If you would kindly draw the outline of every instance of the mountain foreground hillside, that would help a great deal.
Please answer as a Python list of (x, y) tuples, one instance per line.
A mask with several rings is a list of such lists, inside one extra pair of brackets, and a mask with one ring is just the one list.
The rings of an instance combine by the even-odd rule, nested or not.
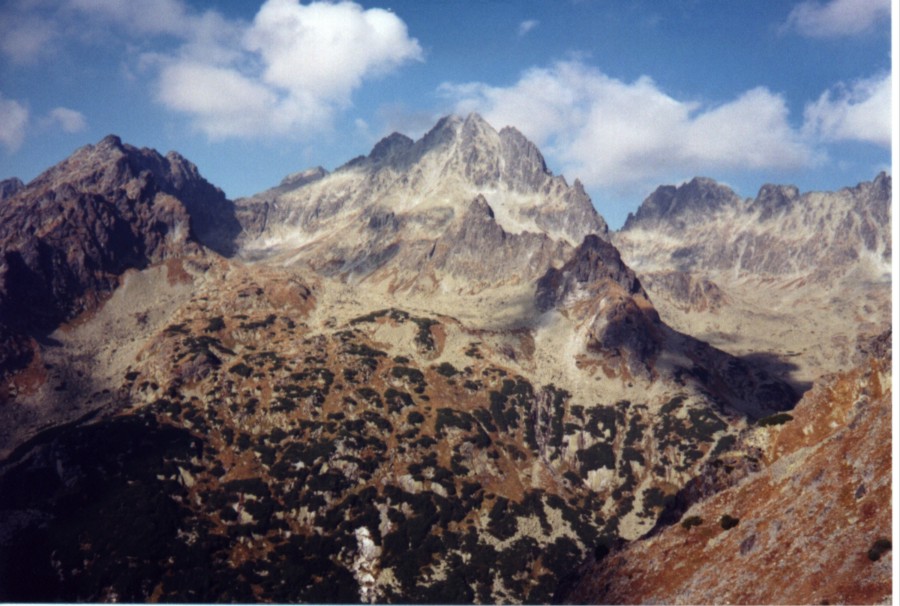
[(605, 560), (588, 566), (568, 599), (575, 603), (722, 603), (789, 604), (812, 603), (885, 603), (891, 600), (891, 466), (891, 422), (890, 332), (857, 345), (856, 365), (847, 372), (833, 375), (809, 391), (785, 420), (760, 427), (739, 437), (740, 448), (755, 448), (764, 464), (760, 471), (748, 474), (744, 469), (711, 468), (685, 492), (699, 498), (678, 508), (682, 516)]
[[(75, 601), (548, 602), (563, 599), (579, 586), (576, 570), (610, 553), (662, 527), (690, 504), (717, 492), (686, 498), (718, 468), (765, 474), (776, 458), (758, 444), (761, 428), (785, 422), (800, 394), (766, 357), (735, 356), (668, 324), (581, 187), (549, 172), (537, 148), (510, 126), (498, 132), (476, 115), (444, 118), (418, 142), (396, 133), (332, 173), (316, 168), (288, 176), (278, 187), (232, 203), (183, 158), (130, 147), (111, 137), (87, 147), (27, 185), (14, 181), (0, 205), (4, 224), (0, 286), (3, 390), (0, 396), (0, 597), (10, 600)], [(882, 491), (884, 469), (873, 456), (869, 470)], [(852, 423), (867, 427), (881, 418), (862, 410)], [(881, 377), (876, 398), (890, 391), (890, 381)]]

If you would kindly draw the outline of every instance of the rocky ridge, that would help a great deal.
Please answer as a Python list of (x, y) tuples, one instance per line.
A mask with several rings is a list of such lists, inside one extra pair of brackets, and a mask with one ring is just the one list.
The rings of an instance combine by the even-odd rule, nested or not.
[[(642, 267), (673, 266), (682, 271), (710, 271), (731, 272), (736, 275), (772, 276), (782, 279), (803, 277), (813, 281), (832, 281), (851, 271), (863, 270), (863, 279), (882, 279), (889, 270), (892, 246), (887, 227), (890, 223), (891, 178), (882, 172), (874, 180), (835, 192), (809, 192), (801, 195), (795, 186), (763, 185), (755, 199), (742, 200), (729, 188), (710, 179), (696, 178), (680, 187), (662, 186), (646, 199), (635, 214), (629, 216), (616, 240), (623, 250), (634, 251), (634, 260)], [(667, 236), (666, 240), (654, 246), (650, 241), (654, 236)]]
[(882, 173), (872, 181), (838, 191), (800, 193), (795, 186), (764, 185), (755, 199), (740, 199), (732, 190), (709, 179), (696, 179), (679, 187), (665, 186), (656, 190), (627, 221), (623, 229), (612, 236), (625, 261), (637, 272), (665, 320), (680, 330), (695, 335), (738, 356), (769, 354), (774, 369), (803, 389), (822, 373), (850, 367), (858, 330), (871, 335), (881, 332), (890, 315), (890, 263), (892, 248), (890, 233), (891, 177)]
[[(461, 289), (478, 290), (474, 285), (536, 279), (553, 263), (562, 263), (563, 250), (579, 244), (588, 233), (606, 237), (607, 228), (578, 181), (570, 187), (562, 177), (552, 175), (536, 147), (511, 126), (497, 131), (475, 113), (464, 119), (448, 115), (417, 142), (396, 132), (378, 143), (369, 155), (352, 160), (329, 175), (317, 169), (289, 178), (276, 188), (237, 202), (239, 218), (246, 229), (241, 248), (249, 259), (273, 258), (286, 263), (305, 263), (320, 271), (351, 278), (385, 281), (391, 290), (411, 288), (430, 290), (446, 275), (468, 283)], [(480, 240), (481, 248), (473, 249), (471, 240), (463, 248), (474, 256), (490, 256), (496, 249), (513, 250), (508, 257), (489, 264), (456, 263), (457, 256), (444, 254), (457, 246), (459, 236)], [(500, 263), (514, 262), (523, 257), (533, 258), (516, 269)], [(428, 267), (421, 276), (409, 270), (424, 263)], [(472, 220), (478, 227), (466, 226)]]
[(6, 199), (0, 207), (0, 238), (3, 254), (0, 265), (0, 309), (4, 317), (16, 322), (24, 329), (47, 330), (94, 307), (117, 286), (118, 278), (127, 268), (143, 268), (166, 259), (199, 252), (199, 242), (221, 252), (229, 252), (223, 244), (228, 227), (227, 218), (229, 204), (221, 192), (201, 178), (195, 166), (173, 152), (165, 158), (150, 150), (123, 145), (119, 139), (111, 136), (94, 145), (83, 148)]
[(0, 181), (0, 202), (11, 196), (24, 187), (24, 183), (18, 178), (11, 178)]
[[(108, 352), (128, 348), (138, 335), (146, 335), (158, 319), (171, 294), (169, 286), (184, 280), (184, 260), (207, 256), (206, 246), (224, 252), (233, 250), (227, 242), (237, 224), (222, 192), (204, 180), (195, 166), (173, 151), (164, 157), (152, 150), (135, 148), (110, 135), (96, 144), (85, 146), (29, 183), (21, 186), (0, 204), (0, 415), (3, 419), (2, 442), (17, 441), (44, 425), (71, 420), (111, 399), (98, 393), (116, 388), (106, 383), (111, 370), (119, 365)], [(142, 292), (140, 302), (125, 296), (132, 316), (113, 322), (128, 326), (90, 339), (90, 344), (68, 349), (72, 335), (91, 331), (78, 328), (92, 320), (115, 295), (132, 292), (126, 285), (143, 283), (147, 275), (169, 276), (156, 291)], [(144, 270), (150, 273), (132, 280), (133, 272)], [(61, 392), (70, 390), (81, 395), (75, 398)], [(61, 328), (65, 333), (48, 336)], [(30, 404), (18, 405), (24, 397)]]

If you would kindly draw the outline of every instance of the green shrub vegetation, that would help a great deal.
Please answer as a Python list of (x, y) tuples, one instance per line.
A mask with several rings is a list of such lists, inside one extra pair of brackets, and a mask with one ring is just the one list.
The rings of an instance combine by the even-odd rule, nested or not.
[(230, 367), (229, 371), (245, 378), (249, 377), (252, 373), (253, 369), (245, 364), (241, 362)]
[(738, 525), (740, 520), (725, 513), (720, 519), (720, 525), (724, 530), (728, 530)]
[(890, 539), (882, 537), (876, 540), (866, 554), (871, 561), (877, 561), (886, 552), (892, 549), (892, 544)]
[(781, 425), (790, 421), (793, 420), (793, 416), (787, 413), (778, 413), (762, 418), (757, 421), (757, 425), (762, 427), (767, 426), (772, 426)]
[(451, 364), (447, 362), (444, 362), (438, 366), (436, 370), (438, 373), (446, 377), (453, 377), (460, 372)]
[(217, 316), (209, 319), (206, 327), (204, 332), (217, 332), (225, 328), (225, 324), (224, 320), (221, 316)]

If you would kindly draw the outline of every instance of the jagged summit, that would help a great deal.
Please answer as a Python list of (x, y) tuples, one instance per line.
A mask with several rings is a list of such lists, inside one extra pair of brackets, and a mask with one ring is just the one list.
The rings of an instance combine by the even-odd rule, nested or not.
[[(883, 172), (873, 180), (832, 192), (802, 192), (794, 185), (763, 184), (755, 198), (742, 200), (717, 184), (697, 180), (678, 188), (670, 186), (658, 189), (612, 238), (627, 263), (637, 272), (661, 314), (672, 326), (691, 334), (704, 334), (711, 343), (737, 354), (764, 349), (783, 353), (797, 381), (810, 381), (830, 368), (847, 368), (856, 330), (879, 331), (890, 316), (892, 243), (890, 231), (891, 177)], [(718, 327), (727, 325), (729, 315), (754, 328), (743, 334), (726, 334)], [(703, 212), (685, 211), (699, 207)], [(710, 195), (725, 191), (725, 196)]]
[(613, 245), (596, 236), (591, 235), (586, 237), (583, 243), (579, 246), (566, 264), (561, 269), (551, 268), (538, 282), (537, 289), (538, 309), (545, 311), (561, 303), (568, 298), (579, 297), (584, 298), (590, 295), (583, 288), (600, 281), (610, 281), (618, 285), (629, 295), (639, 295), (645, 298), (647, 297), (633, 271), (624, 264), (618, 251)]
[(381, 139), (367, 156), (360, 156), (338, 168), (335, 172), (358, 170), (374, 171), (387, 168), (397, 171), (409, 170), (421, 164), (436, 161), (442, 165), (441, 176), (445, 178), (460, 178), (478, 187), (502, 187), (523, 193), (531, 193), (541, 190), (547, 180), (554, 178), (538, 148), (512, 126), (506, 126), (498, 132), (477, 113), (471, 113), (464, 119), (456, 115), (450, 115), (441, 119), (419, 141), (414, 141), (405, 135), (395, 132)]
[(703, 177), (696, 177), (681, 186), (666, 185), (658, 187), (651, 195), (647, 197), (635, 213), (630, 212), (622, 229), (626, 231), (638, 225), (646, 225), (658, 223), (666, 223), (673, 226), (682, 225), (695, 216), (716, 211), (724, 207), (741, 202), (739, 196), (731, 189), (711, 179)]
[(118, 276), (129, 268), (140, 268), (172, 257), (198, 252), (200, 243), (229, 255), (238, 229), (233, 210), (223, 193), (203, 179), (196, 166), (173, 151), (164, 157), (150, 149), (140, 149), (123, 143), (119, 137), (111, 134), (95, 144), (85, 146), (26, 185), (19, 186), (0, 208), (0, 310), (8, 323), (19, 328), (45, 330), (92, 307), (116, 287)]
[[(395, 251), (444, 241), (468, 211), (470, 202), (480, 197), (489, 206), (500, 233), (537, 243), (542, 238), (576, 247), (589, 233), (607, 239), (608, 227), (577, 180), (571, 187), (563, 177), (552, 175), (537, 147), (511, 126), (498, 131), (475, 112), (464, 118), (454, 115), (444, 117), (417, 141), (396, 132), (380, 140), (368, 155), (355, 158), (329, 174), (317, 171), (312, 177), (287, 178), (280, 186), (237, 202), (244, 231), (242, 254), (253, 259), (280, 257), (334, 268), (365, 267), (371, 272), (388, 263), (396, 266), (404, 256)], [(395, 268), (401, 272), (418, 270), (419, 262), (409, 261), (413, 266)], [(505, 268), (496, 266), (490, 270), (500, 278)], [(356, 263), (364, 257), (377, 262)], [(478, 252), (491, 255), (490, 248)]]
[[(616, 244), (636, 265), (651, 269), (645, 260), (655, 259), (654, 265), (667, 265), (666, 254), (682, 269), (730, 270), (737, 274), (752, 273), (779, 277), (842, 274), (861, 264), (864, 276), (881, 272), (890, 262), (891, 243), (881, 227), (890, 223), (891, 177), (881, 172), (874, 180), (835, 192), (801, 192), (793, 185), (763, 185), (755, 199), (741, 199), (729, 188), (707, 179), (695, 179), (680, 187), (662, 186), (648, 197), (615, 238)], [(654, 233), (673, 236), (665, 242), (654, 237)]]
[(24, 183), (19, 179), (14, 177), (0, 181), (0, 201), (10, 197), (16, 193), (24, 187)]
[(399, 155), (404, 153), (414, 145), (414, 141), (405, 135), (395, 132), (377, 143), (368, 157), (372, 162), (389, 162)]
[[(63, 189), (68, 192), (97, 195), (108, 199), (112, 198), (168, 195), (183, 204), (189, 216), (190, 232), (200, 243), (224, 255), (235, 253), (235, 243), (240, 227), (235, 218), (233, 205), (219, 188), (214, 186), (204, 179), (195, 165), (177, 152), (171, 151), (164, 156), (152, 149), (135, 147), (124, 142), (117, 135), (108, 135), (97, 143), (79, 148), (68, 158), (41, 174), (27, 186), (33, 192)], [(143, 193), (134, 191), (139, 186)]]

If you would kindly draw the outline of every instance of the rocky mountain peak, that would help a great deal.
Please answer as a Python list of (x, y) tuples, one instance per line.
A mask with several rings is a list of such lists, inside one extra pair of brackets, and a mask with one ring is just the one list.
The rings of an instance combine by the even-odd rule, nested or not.
[(199, 252), (198, 241), (221, 253), (230, 254), (240, 226), (234, 218), (233, 207), (221, 191), (204, 180), (195, 165), (173, 151), (164, 157), (154, 150), (134, 148), (112, 134), (93, 145), (83, 147), (24, 186), (0, 208), (0, 277), (0, 309), (11, 324), (24, 330), (46, 330), (94, 306), (116, 287), (119, 275), (131, 268), (142, 268), (176, 256)]
[(395, 132), (379, 141), (368, 155), (356, 158), (341, 168), (368, 167), (375, 170), (387, 167), (405, 171), (415, 166), (438, 165), (442, 176), (446, 177), (454, 174), (477, 187), (501, 187), (527, 193), (540, 190), (547, 180), (553, 177), (537, 147), (516, 129), (508, 126), (498, 132), (480, 114), (472, 113), (464, 118), (454, 115), (444, 117), (417, 142), (402, 134)]
[(395, 132), (381, 140), (374, 146), (368, 157), (372, 162), (390, 162), (408, 151), (413, 145), (413, 140), (405, 135)]
[(468, 217), (480, 217), (492, 220), (496, 218), (493, 210), (483, 195), (479, 194), (471, 203), (465, 216)]
[(536, 300), (538, 309), (544, 311), (560, 304), (568, 298), (575, 296), (589, 286), (598, 282), (609, 281), (619, 285), (629, 295), (639, 294), (646, 296), (633, 271), (625, 265), (618, 250), (607, 241), (596, 235), (588, 235), (566, 263), (560, 269), (550, 268), (537, 284)]
[(12, 196), (24, 187), (24, 183), (18, 178), (11, 178), (0, 181), (0, 201), (1, 201)]
[(279, 185), (280, 188), (294, 188), (311, 183), (325, 177), (329, 174), (327, 170), (320, 166), (316, 166), (305, 170), (290, 174), (283, 179)]
[(787, 208), (796, 200), (800, 197), (799, 189), (795, 186), (791, 185), (780, 185), (766, 184), (761, 187), (756, 198), (752, 203), (751, 208), (760, 210), (760, 220), (766, 220), (779, 212)]
[(740, 199), (733, 190), (708, 178), (697, 177), (680, 186), (665, 185), (658, 188), (645, 200), (634, 214), (630, 213), (622, 230), (627, 230), (639, 225), (650, 225), (666, 221), (676, 227), (683, 224), (691, 216), (708, 213), (730, 205), (739, 203)]
[[(446, 234), (452, 220), (466, 214), (473, 199), (480, 198), (503, 233), (540, 235), (573, 247), (591, 233), (607, 238), (608, 229), (579, 182), (570, 187), (562, 177), (552, 175), (536, 146), (511, 126), (499, 132), (475, 112), (463, 118), (452, 114), (443, 118), (417, 141), (396, 132), (379, 141), (368, 155), (351, 160), (331, 174), (285, 181), (279, 186), (238, 202), (240, 219), (245, 229), (243, 246), (249, 258), (284, 253), (313, 241), (346, 240), (346, 232), (367, 221), (375, 206), (411, 227), (398, 236), (411, 241), (439, 238)], [(369, 250), (372, 258), (397, 263), (400, 256)], [(323, 252), (328, 258), (343, 246), (336, 241)], [(373, 246), (397, 247), (397, 242), (379, 239)], [(346, 267), (345, 260), (337, 260), (328, 267)], [(530, 240), (534, 246), (544, 246), (538, 238)], [(305, 254), (291, 256), (299, 261)], [(542, 253), (535, 258), (549, 258)], [(372, 237), (366, 232), (360, 238)]]
[(873, 188), (878, 192), (881, 197), (890, 197), (892, 190), (892, 177), (882, 170), (876, 177), (873, 182)]
[(76, 151), (75, 153), (106, 153), (125, 152), (126, 148), (120, 137), (114, 134), (109, 134), (102, 139), (97, 143), (93, 145), (88, 145)]
[(150, 148), (138, 148), (123, 142), (118, 136), (108, 135), (96, 144), (82, 147), (68, 158), (36, 178), (29, 186), (36, 191), (67, 190), (73, 195), (92, 194), (109, 201), (125, 198), (151, 200), (160, 195), (167, 195), (182, 204), (189, 215), (190, 231), (199, 242), (221, 254), (230, 255), (235, 252), (234, 243), (241, 226), (235, 218), (233, 205), (221, 190), (204, 179), (195, 165), (177, 152), (170, 152), (164, 156)]
[(421, 139), (419, 146), (425, 149), (434, 149), (442, 147), (455, 139), (458, 133), (462, 120), (459, 116), (452, 114), (441, 118)]

